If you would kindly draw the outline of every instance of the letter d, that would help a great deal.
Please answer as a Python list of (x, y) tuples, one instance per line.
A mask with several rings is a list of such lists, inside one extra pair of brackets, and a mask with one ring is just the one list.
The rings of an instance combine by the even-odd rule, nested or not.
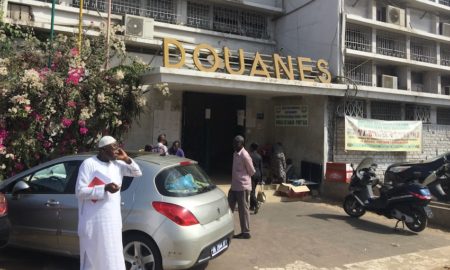
[[(163, 41), (163, 65), (164, 67), (173, 68), (180, 68), (184, 65), (185, 61), (185, 51), (181, 43), (175, 39), (171, 38), (164, 38)], [(180, 57), (178, 62), (174, 63), (170, 63), (170, 57), (169, 46), (170, 44), (174, 45), (178, 50), (180, 53)]]

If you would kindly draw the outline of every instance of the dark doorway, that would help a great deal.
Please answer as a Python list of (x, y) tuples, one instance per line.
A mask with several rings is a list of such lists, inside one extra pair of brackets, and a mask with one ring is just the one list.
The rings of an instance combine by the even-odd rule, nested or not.
[(187, 157), (198, 161), (203, 168), (209, 173), (222, 173), (227, 174), (231, 173), (232, 159), (233, 150), (232, 145), (233, 138), (239, 134), (243, 135), (245, 130), (242, 121), (238, 124), (238, 111), (242, 113), (245, 109), (246, 100), (245, 96), (185, 92), (183, 95), (183, 115), (182, 138), (182, 146)]

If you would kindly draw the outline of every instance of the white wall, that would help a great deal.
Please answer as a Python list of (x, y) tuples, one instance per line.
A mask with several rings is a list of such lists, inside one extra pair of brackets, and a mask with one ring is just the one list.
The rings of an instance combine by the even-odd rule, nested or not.
[[(272, 143), (271, 133), (270, 131), (272, 127), (271, 122), (273, 111), (272, 109), (273, 107), (271, 99), (267, 98), (252, 96), (246, 96), (246, 141), (248, 146), (253, 142), (255, 142), (262, 146), (263, 145)], [(263, 116), (263, 119), (257, 119), (258, 114)]]
[(433, 20), (434, 15), (431, 13), (419, 10), (414, 9), (410, 9), (410, 25), (409, 25), (412, 29), (425, 31), (431, 33), (435, 33), (435, 28), (436, 30), (434, 19)]
[(356, 15), (366, 18), (371, 18), (372, 16), (372, 1), (370, 0), (345, 0), (344, 3), (344, 12), (349, 14)]
[(320, 0), (314, 1), (300, 9), (294, 10), (300, 7), (304, 4), (310, 2), (305, 0), (285, 0), (285, 6), (287, 15), (281, 17), (275, 21), (275, 36), (278, 48), (285, 55), (310, 57), (314, 59), (324, 59), (328, 61), (332, 75), (336, 75), (339, 67), (340, 55), (339, 49), (340, 37), (340, 23), (339, 16), (340, 1)]

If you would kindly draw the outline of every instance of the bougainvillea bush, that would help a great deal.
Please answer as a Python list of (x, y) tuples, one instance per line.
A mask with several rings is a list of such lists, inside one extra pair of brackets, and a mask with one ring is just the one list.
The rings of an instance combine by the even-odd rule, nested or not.
[(0, 22), (0, 179), (4, 179), (18, 172), (49, 159), (62, 155), (92, 150), (101, 136), (108, 134), (114, 136), (120, 140), (129, 128), (133, 120), (142, 110), (146, 102), (139, 78), (148, 67), (143, 63), (126, 57), (123, 43), (115, 35), (111, 35), (111, 58), (120, 59), (122, 64), (106, 70), (104, 65), (106, 57), (105, 35), (90, 37), (85, 36), (82, 42), (81, 50), (77, 49), (77, 35), (57, 35), (51, 43), (44, 37), (40, 38), (30, 30)]

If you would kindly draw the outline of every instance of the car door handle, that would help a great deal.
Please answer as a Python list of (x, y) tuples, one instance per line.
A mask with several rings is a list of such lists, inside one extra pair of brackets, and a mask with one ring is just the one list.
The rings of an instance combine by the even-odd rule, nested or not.
[(61, 203), (58, 201), (52, 200), (48, 200), (45, 204), (45, 206), (49, 207), (52, 206), (57, 206)]

